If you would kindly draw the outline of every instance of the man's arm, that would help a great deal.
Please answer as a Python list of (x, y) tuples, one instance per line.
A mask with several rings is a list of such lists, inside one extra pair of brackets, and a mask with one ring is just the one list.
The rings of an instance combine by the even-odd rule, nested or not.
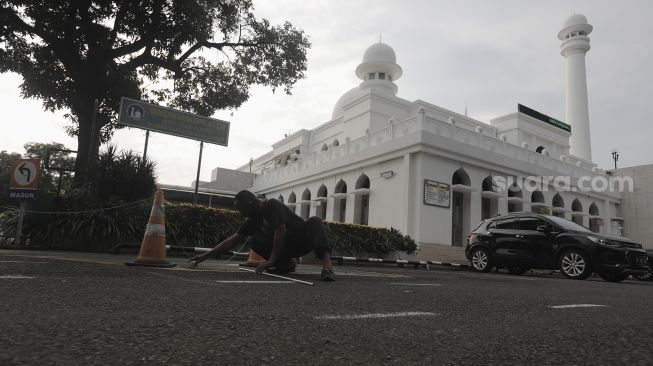
[(262, 272), (265, 269), (270, 267), (274, 265), (280, 254), (285, 244), (286, 226), (285, 224), (280, 224), (274, 231), (273, 242), (271, 254), (269, 259), (259, 264), (259, 265), (256, 271), (258, 273)]
[(237, 245), (243, 242), (246, 237), (243, 235), (236, 233), (224, 240), (207, 252), (196, 256), (189, 259), (188, 262), (195, 261), (196, 265), (207, 259), (210, 255), (223, 252), (231, 249)]

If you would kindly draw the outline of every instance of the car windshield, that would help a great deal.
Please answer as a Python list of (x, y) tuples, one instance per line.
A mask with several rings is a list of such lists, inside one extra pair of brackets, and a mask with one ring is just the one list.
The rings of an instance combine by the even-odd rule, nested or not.
[(573, 222), (566, 219), (554, 216), (547, 216), (548, 219), (553, 222), (560, 227), (566, 230), (571, 230), (585, 232), (592, 233), (592, 231), (583, 226), (577, 224)]

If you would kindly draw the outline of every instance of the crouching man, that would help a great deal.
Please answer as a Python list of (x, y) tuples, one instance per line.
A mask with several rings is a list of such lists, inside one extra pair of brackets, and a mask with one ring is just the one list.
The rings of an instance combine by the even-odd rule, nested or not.
[(330, 245), (322, 221), (316, 217), (312, 217), (307, 220), (303, 220), (282, 203), (275, 199), (260, 200), (251, 192), (244, 190), (235, 195), (234, 204), (237, 210), (246, 218), (236, 233), (220, 243), (210, 251), (194, 257), (189, 260), (198, 264), (213, 254), (217, 254), (231, 249), (249, 239), (251, 244), (250, 248), (266, 260), (258, 265), (256, 272), (260, 273), (264, 270), (273, 273), (281, 274), (293, 272), (296, 266), (293, 258), (304, 256), (314, 250), (317, 257), (321, 260), (323, 267), (320, 278), (324, 281), (335, 281), (335, 276), (330, 256)]

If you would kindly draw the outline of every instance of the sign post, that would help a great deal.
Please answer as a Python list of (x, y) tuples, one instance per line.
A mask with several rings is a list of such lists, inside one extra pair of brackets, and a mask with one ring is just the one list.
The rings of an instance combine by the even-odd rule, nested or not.
[(147, 130), (143, 159), (144, 161), (146, 156), (149, 136), (149, 132), (152, 131), (200, 141), (200, 150), (196, 182), (195, 183), (194, 203), (197, 204), (197, 198), (203, 146), (204, 142), (227, 146), (228, 142), (230, 123), (222, 120), (201, 116), (174, 109), (168, 108), (122, 97), (118, 123), (128, 126)]
[(11, 169), (9, 191), (9, 199), (20, 200), (20, 206), (15, 241), (16, 246), (22, 244), (22, 229), (25, 213), (27, 201), (34, 200), (38, 189), (40, 170), (40, 159), (20, 159), (12, 161)]

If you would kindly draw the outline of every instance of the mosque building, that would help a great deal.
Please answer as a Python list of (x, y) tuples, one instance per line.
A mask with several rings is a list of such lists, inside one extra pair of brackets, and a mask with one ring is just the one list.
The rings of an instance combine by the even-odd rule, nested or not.
[[(520, 104), (513, 113), (493, 119), (488, 124), (421, 100), (408, 101), (398, 96), (397, 80), (403, 75), (393, 48), (381, 42), (370, 45), (354, 73), (362, 82), (343, 94), (335, 103), (330, 121), (310, 130), (302, 129), (273, 144), (271, 151), (240, 167), (239, 171), (256, 173), (250, 189), (260, 195), (280, 200), (302, 217), (317, 216), (326, 220), (384, 227), (394, 227), (411, 236), (423, 246), (437, 244), (463, 247), (467, 235), (482, 219), (502, 213), (525, 211), (550, 214), (570, 219), (597, 232), (621, 235), (623, 220), (620, 207), (621, 193), (599, 188), (611, 177), (591, 162), (590, 126), (585, 65), (585, 56), (590, 47), (591, 26), (583, 15), (574, 14), (565, 21), (558, 36), (566, 66), (566, 113), (564, 122)], [(567, 189), (561, 189), (563, 178), (567, 179)]]

